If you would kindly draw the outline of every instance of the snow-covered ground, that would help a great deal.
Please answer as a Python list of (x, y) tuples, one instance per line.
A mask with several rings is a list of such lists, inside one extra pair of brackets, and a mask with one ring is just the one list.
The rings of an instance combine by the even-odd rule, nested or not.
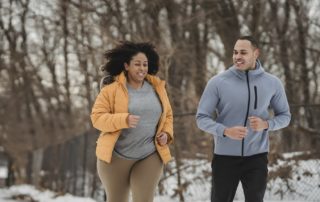
[[(298, 160), (301, 156), (307, 153), (291, 153), (282, 155), (283, 158), (279, 158), (275, 164), (269, 167), (269, 179), (265, 196), (265, 200), (269, 202), (274, 201), (316, 202), (320, 202), (320, 159)], [(194, 201), (205, 202), (210, 198), (211, 178), (210, 172), (211, 168), (210, 162), (203, 160), (192, 161), (188, 160), (188, 162), (183, 161), (184, 168), (182, 174), (182, 180), (181, 184), (188, 184), (184, 194), (186, 201), (190, 202)], [(163, 182), (167, 188), (167, 195), (172, 196), (176, 185), (176, 177), (170, 177)], [(244, 197), (241, 184), (240, 182), (235, 198), (235, 201), (243, 201)]]
[(14, 200), (11, 198), (14, 196), (21, 196), (26, 195), (30, 196), (35, 200), (39, 202), (91, 202), (95, 202), (95, 200), (88, 198), (86, 198), (76, 197), (68, 194), (63, 196), (57, 196), (57, 194), (53, 192), (47, 190), (43, 191), (40, 191), (29, 185), (21, 185), (17, 186), (13, 186), (7, 189), (0, 189), (0, 202), (14, 202), (27, 201), (31, 201), (29, 200), (18, 200), (20, 199)]
[[(294, 159), (298, 154), (291, 154), (289, 155), (283, 155), (284, 158), (279, 158), (276, 164), (269, 168), (269, 172), (270, 180), (269, 180), (265, 196), (265, 202), (320, 202), (320, 160), (316, 159), (300, 160)], [(181, 184), (184, 184), (185, 189), (183, 195), (186, 202), (209, 202), (210, 194), (210, 189), (211, 173), (210, 162), (203, 160), (185, 160), (181, 169)], [(28, 195), (38, 202), (98, 202), (90, 198), (84, 198), (67, 195), (60, 196), (53, 192), (46, 190), (40, 191), (29, 185), (21, 185), (19, 186), (13, 186), (7, 189), (0, 189), (0, 202), (14, 202), (31, 201), (29, 200), (24, 200), (12, 199), (13, 197), (19, 195)], [(173, 167), (168, 171), (164, 173), (162, 184), (165, 189), (160, 197), (158, 192), (153, 202), (176, 202), (180, 201), (177, 197), (171, 198), (174, 194), (177, 186), (176, 168), (173, 162), (168, 165)], [(235, 202), (242, 202), (244, 198), (241, 185), (239, 185), (235, 198)]]
[[(0, 202), (14, 202), (31, 201), (29, 200), (16, 200), (10, 199), (13, 197), (11, 196), (24, 195), (29, 195), (35, 200), (39, 202), (96, 202), (96, 201), (90, 198), (88, 198), (76, 197), (68, 194), (63, 196), (58, 196), (53, 192), (47, 190), (45, 191), (40, 191), (29, 185), (21, 185), (19, 186), (15, 186), (11, 187), (8, 189), (0, 189)], [(176, 199), (173, 199), (168, 196), (157, 196), (154, 201), (155, 202), (177, 202), (180, 200)], [(209, 199), (197, 200), (190, 199), (186, 199), (187, 201), (198, 202), (207, 202), (211, 201)], [(283, 200), (280, 202), (299, 202), (297, 201), (283, 201)], [(279, 202), (277, 201), (271, 201), (269, 200), (265, 202)], [(234, 202), (242, 202), (242, 200), (237, 200)]]

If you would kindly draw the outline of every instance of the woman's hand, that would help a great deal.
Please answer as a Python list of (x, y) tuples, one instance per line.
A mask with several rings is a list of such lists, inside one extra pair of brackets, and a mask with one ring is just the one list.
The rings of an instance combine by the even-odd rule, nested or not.
[(132, 114), (128, 115), (127, 120), (127, 122), (130, 128), (136, 128), (136, 126), (137, 126), (140, 119), (140, 116), (134, 115), (130, 115)]
[(168, 134), (164, 132), (160, 132), (157, 136), (156, 139), (159, 145), (162, 146), (166, 145), (168, 140)]

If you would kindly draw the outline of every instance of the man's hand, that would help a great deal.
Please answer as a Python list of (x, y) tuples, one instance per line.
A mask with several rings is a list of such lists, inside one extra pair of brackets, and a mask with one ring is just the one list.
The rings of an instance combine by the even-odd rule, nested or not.
[(137, 126), (140, 119), (140, 116), (134, 115), (128, 115), (127, 120), (127, 122), (130, 128), (136, 128), (136, 126)]
[(235, 127), (227, 128), (225, 129), (224, 132), (225, 135), (232, 139), (238, 140), (242, 140), (247, 134), (247, 128), (242, 126), (233, 126)]
[(160, 132), (157, 136), (156, 138), (158, 143), (160, 146), (164, 146), (166, 143), (167, 145), (168, 137), (167, 133), (163, 132)]
[(268, 122), (258, 117), (254, 116), (250, 116), (249, 118), (248, 116), (249, 122), (250, 128), (251, 128), (255, 131), (261, 131), (266, 129), (270, 126), (268, 126)]

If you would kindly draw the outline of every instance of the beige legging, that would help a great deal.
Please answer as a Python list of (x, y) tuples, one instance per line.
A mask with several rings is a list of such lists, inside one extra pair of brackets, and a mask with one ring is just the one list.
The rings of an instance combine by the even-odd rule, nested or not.
[(97, 161), (97, 168), (100, 179), (103, 185), (107, 195), (107, 202), (128, 202), (129, 194), (129, 190), (131, 190), (133, 202), (153, 202), (154, 194), (162, 173), (163, 169), (163, 164), (157, 152), (156, 152), (142, 160), (130, 160), (121, 158), (113, 155), (111, 164), (109, 164), (100, 160)]

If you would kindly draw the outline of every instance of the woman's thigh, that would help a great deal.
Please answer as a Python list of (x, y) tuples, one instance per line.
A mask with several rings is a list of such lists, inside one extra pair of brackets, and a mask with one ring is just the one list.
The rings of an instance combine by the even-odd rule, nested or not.
[(154, 197), (155, 191), (159, 182), (160, 179), (163, 172), (163, 163), (160, 158), (157, 152), (156, 152), (146, 158), (135, 163), (135, 164), (132, 168), (130, 179), (130, 184), (132, 192), (133, 200), (133, 202), (142, 202), (140, 201), (148, 202), (152, 202)]
[(98, 174), (106, 192), (108, 202), (127, 202), (128, 200), (130, 185), (130, 172), (132, 167), (136, 161), (131, 160), (123, 159), (115, 155), (112, 157), (112, 161), (111, 163), (107, 163), (103, 161), (99, 160), (97, 162), (97, 168)]

